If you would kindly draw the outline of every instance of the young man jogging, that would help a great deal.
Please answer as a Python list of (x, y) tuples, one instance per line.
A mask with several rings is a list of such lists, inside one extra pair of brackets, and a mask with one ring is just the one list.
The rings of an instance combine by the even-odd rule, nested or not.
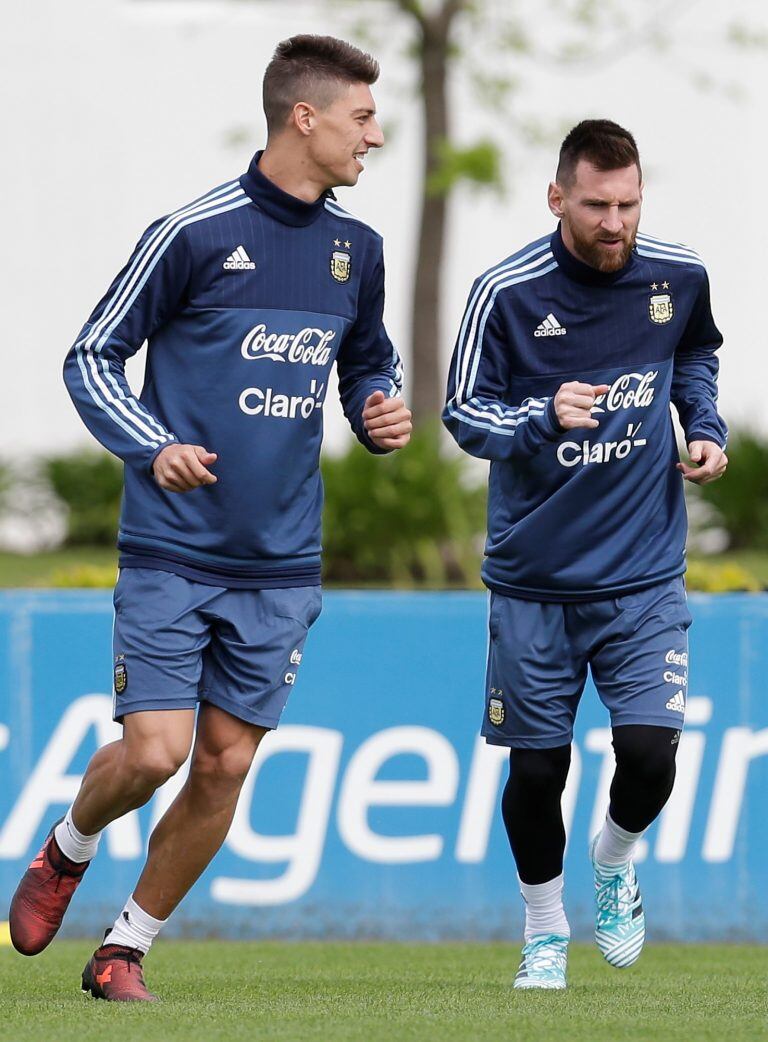
[[(682, 478), (702, 484), (724, 473), (726, 428), (716, 409), (717, 350), (722, 340), (711, 316), (707, 276), (701, 261), (690, 248), (638, 233), (642, 194), (641, 161), (632, 135), (611, 121), (589, 120), (572, 129), (563, 143), (555, 182), (549, 185), (549, 207), (560, 223), (556, 231), (522, 249), (477, 279), (470, 295), (451, 370), (444, 421), (462, 449), (491, 461), (486, 556), (482, 572), (490, 593), (490, 636), (483, 734), (490, 743), (510, 746), (510, 773), (501, 805), (526, 907), (525, 945), (515, 988), (564, 988), (569, 927), (562, 904), (564, 833), (560, 803), (569, 767), (573, 722), (589, 666), (600, 697), (610, 711), (616, 764), (606, 822), (590, 848), (596, 892), (596, 943), (611, 966), (628, 967), (639, 957), (645, 936), (644, 916), (632, 859), (634, 846), (670, 796), (686, 699), (688, 614), (683, 579), (686, 529)], [(689, 447), (690, 465), (679, 462), (669, 404), (674, 403)]]
[[(263, 78), (269, 141), (242, 177), (221, 186), (152, 225), (86, 324), (65, 362), (65, 382), (84, 421), (101, 443), (125, 461), (125, 496), (119, 536), (121, 574), (115, 591), (114, 714), (124, 727), (122, 739), (96, 752), (76, 799), (25, 874), (13, 898), (10, 919), (12, 942), (25, 955), (40, 953), (53, 937), (107, 823), (144, 803), (185, 762), (194, 739), (189, 779), (151, 836), (148, 857), (136, 888), (83, 973), (83, 989), (108, 1000), (150, 1000), (140, 964), (158, 931), (218, 850), (228, 832), (241, 786), (263, 735), (277, 725), (298, 669), (308, 630), (320, 612), (320, 550), (322, 405), (335, 361), (344, 411), (358, 439), (374, 454), (402, 447), (410, 439), (410, 415), (401, 398), (400, 362), (383, 326), (384, 279), (381, 238), (338, 205), (329, 189), (356, 184), (369, 150), (384, 144), (369, 86), (378, 78), (378, 63), (347, 43), (328, 37), (298, 36), (280, 44)], [(145, 387), (136, 398), (124, 378), (124, 362), (149, 340)]]

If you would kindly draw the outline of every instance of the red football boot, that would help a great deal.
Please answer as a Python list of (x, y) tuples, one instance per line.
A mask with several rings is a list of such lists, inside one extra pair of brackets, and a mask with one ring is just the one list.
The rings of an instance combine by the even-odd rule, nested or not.
[(117, 945), (104, 944), (93, 953), (82, 974), (82, 990), (91, 994), (95, 998), (110, 1001), (158, 1001), (158, 997), (147, 990), (143, 975), (142, 959), (144, 953), (140, 950)]
[(73, 862), (62, 853), (54, 837), (54, 831), (59, 822), (55, 822), (42, 848), (28, 867), (13, 896), (9, 912), (10, 940), (17, 951), (28, 956), (36, 955), (46, 948), (57, 932), (70, 901), (90, 862)]

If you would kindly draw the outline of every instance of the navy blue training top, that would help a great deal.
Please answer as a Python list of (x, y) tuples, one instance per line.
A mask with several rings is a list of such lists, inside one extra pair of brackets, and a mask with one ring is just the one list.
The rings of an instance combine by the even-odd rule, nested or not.
[[(367, 437), (360, 414), (367, 396), (377, 389), (392, 397), (401, 389), (401, 362), (383, 327), (384, 273), (381, 236), (340, 207), (330, 192), (309, 204), (282, 191), (259, 171), (257, 152), (247, 173), (153, 223), (82, 329), (64, 364), (64, 378), (79, 414), (98, 441), (125, 462), (125, 490), (118, 542), (121, 566), (155, 567), (214, 585), (255, 588), (317, 584), (320, 580), (322, 484), (319, 469), (323, 406), (333, 365), (337, 365), (341, 402), (354, 433), (370, 452), (381, 452)], [(215, 484), (181, 494), (164, 491), (154, 480), (152, 466), (156, 455), (172, 442), (198, 444), (218, 454)], [(124, 362), (148, 340), (145, 382), (140, 396), (134, 395), (125, 379)]]
[[(699, 256), (688, 247), (640, 234), (627, 264), (615, 273), (602, 273), (579, 261), (564, 246), (559, 228), (490, 269), (473, 284), (451, 365), (444, 422), (463, 450), (490, 461), (487, 545), (482, 574), (487, 587), (513, 597), (557, 601), (595, 599), (638, 589), (683, 574), (687, 522), (670, 403), (674, 403), (687, 441), (706, 439), (725, 447), (727, 428), (717, 412), (717, 350), (723, 341), (711, 315), (707, 275)], [(563, 431), (556, 419), (553, 398), (562, 383), (576, 380), (611, 386), (592, 411), (600, 427)]]

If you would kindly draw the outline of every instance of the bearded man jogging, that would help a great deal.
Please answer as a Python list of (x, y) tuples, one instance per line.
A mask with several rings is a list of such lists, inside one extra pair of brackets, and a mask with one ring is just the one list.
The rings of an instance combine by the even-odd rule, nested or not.
[[(575, 127), (563, 141), (555, 180), (549, 187), (549, 206), (560, 225), (478, 278), (471, 292), (452, 364), (444, 421), (462, 449), (491, 461), (486, 554), (482, 575), (491, 592), (484, 736), (489, 743), (510, 746), (510, 772), (501, 807), (526, 905), (525, 945), (515, 988), (565, 988), (569, 927), (562, 903), (564, 832), (560, 801), (567, 778), (575, 713), (590, 667), (600, 698), (610, 711), (616, 764), (605, 825), (590, 847), (596, 893), (596, 943), (611, 966), (628, 967), (640, 956), (645, 934), (644, 915), (632, 858), (636, 843), (670, 796), (686, 701), (688, 612), (684, 587), (686, 524), (682, 479), (702, 484), (724, 473), (726, 428), (716, 409), (719, 333), (711, 316), (707, 275), (697, 253), (685, 246), (638, 233), (642, 194), (640, 159), (633, 135), (609, 120), (588, 120)], [(680, 463), (669, 406), (673, 402), (686, 437), (690, 464)]]
[[(65, 380), (81, 417), (102, 444), (125, 461), (125, 496), (119, 536), (121, 574), (115, 592), (114, 717), (123, 724), (123, 738), (94, 754), (72, 807), (54, 828), (16, 890), (10, 913), (11, 938), (18, 951), (34, 956), (50, 943), (107, 824), (144, 803), (192, 755), (189, 778), (151, 836), (148, 858), (137, 886), (83, 972), (82, 989), (108, 1000), (153, 1000), (143, 980), (142, 958), (168, 917), (209, 863), (227, 835), (241, 787), (262, 737), (277, 725), (301, 661), (308, 630), (320, 612), (320, 548), (322, 407), (335, 361), (342, 405), (354, 432), (369, 452), (385, 453), (408, 443), (411, 417), (401, 398), (400, 361), (383, 327), (384, 279), (381, 237), (338, 205), (330, 188), (357, 183), (368, 151), (384, 144), (370, 87), (379, 75), (376, 61), (347, 43), (328, 37), (297, 36), (280, 44), (264, 76), (264, 98), (269, 140), (245, 173), (152, 225), (82, 330), (65, 363)], [(137, 398), (126, 382), (123, 363), (149, 340), (145, 388)]]

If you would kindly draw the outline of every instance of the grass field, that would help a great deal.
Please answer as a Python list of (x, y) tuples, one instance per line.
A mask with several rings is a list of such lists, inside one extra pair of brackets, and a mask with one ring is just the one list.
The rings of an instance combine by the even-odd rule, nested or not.
[(611, 970), (590, 946), (572, 945), (567, 993), (512, 992), (510, 982), (519, 957), (517, 947), (497, 945), (398, 945), (394, 944), (161, 942), (147, 959), (148, 984), (163, 998), (162, 1004), (129, 1006), (97, 1002), (79, 992), (79, 974), (93, 946), (88, 942), (59, 941), (37, 959), (25, 959), (6, 947), (0, 950), (0, 1038), (13, 1042), (48, 1039), (64, 1042), (99, 1042), (116, 1037), (129, 1042), (279, 1040), (359, 1040), (363, 1042), (483, 1042), (623, 1042), (742, 1042), (766, 1038), (766, 948), (720, 946), (649, 946), (637, 967), (626, 971)]

